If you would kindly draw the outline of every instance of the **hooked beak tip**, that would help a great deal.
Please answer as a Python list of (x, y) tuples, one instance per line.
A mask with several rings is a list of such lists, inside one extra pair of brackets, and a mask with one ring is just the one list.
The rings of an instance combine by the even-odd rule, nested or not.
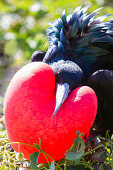
[(59, 107), (55, 107), (54, 114), (53, 112), (52, 118), (55, 116), (58, 111), (60, 107), (59, 105)]
[(55, 111), (52, 116), (53, 119), (56, 114)]

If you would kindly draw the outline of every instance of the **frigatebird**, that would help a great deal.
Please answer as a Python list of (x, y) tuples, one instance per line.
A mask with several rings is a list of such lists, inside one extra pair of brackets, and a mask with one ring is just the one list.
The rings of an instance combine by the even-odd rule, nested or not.
[(108, 17), (112, 15), (110, 14), (105, 15), (96, 18), (96, 16), (101, 9), (101, 7), (90, 14), (87, 13), (89, 6), (86, 6), (82, 8), (80, 7), (75, 8), (74, 12), (66, 17), (65, 11), (64, 10), (61, 17), (49, 23), (50, 27), (46, 30), (49, 38), (49, 47), (47, 52), (37, 51), (33, 53), (31, 61), (34, 62), (38, 61), (42, 61), (50, 65), (54, 71), (55, 75), (56, 85), (56, 106), (54, 111), (53, 116), (54, 117), (58, 110), (68, 97), (70, 93), (73, 89), (82, 85), (90, 86), (95, 92), (97, 96), (98, 101), (98, 105), (97, 116), (95, 122), (98, 129), (99, 134), (104, 135), (106, 130), (110, 130), (110, 136), (113, 132), (113, 20), (102, 22)]

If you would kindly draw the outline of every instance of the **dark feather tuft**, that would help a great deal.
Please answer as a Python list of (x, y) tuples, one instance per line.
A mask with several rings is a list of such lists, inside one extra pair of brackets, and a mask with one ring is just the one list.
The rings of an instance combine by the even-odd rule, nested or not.
[[(113, 41), (113, 21), (109, 21), (103, 22), (107, 17), (111, 16), (111, 14), (109, 14), (95, 18), (95, 17), (102, 8), (100, 8), (89, 14), (86, 13), (89, 7), (90, 6), (86, 6), (82, 8), (80, 7), (75, 8), (74, 12), (66, 17), (65, 11), (63, 11), (61, 18), (62, 19), (58, 18), (57, 20), (53, 21), (49, 24), (50, 28), (47, 29), (47, 33), (49, 38), (49, 43), (50, 45), (48, 51), (45, 56), (43, 61), (49, 63), (60, 60), (70, 60), (76, 62), (81, 68), (87, 72), (86, 75), (88, 75), (89, 70), (84, 69), (88, 66), (89, 69), (92, 68), (92, 72), (90, 74), (95, 71), (96, 71), (95, 64), (95, 63), (99, 63), (97, 64), (101, 69), (105, 68), (104, 63), (109, 64), (111, 61), (113, 64), (113, 55), (112, 51)], [(105, 62), (100, 62), (100, 60), (102, 60)]]

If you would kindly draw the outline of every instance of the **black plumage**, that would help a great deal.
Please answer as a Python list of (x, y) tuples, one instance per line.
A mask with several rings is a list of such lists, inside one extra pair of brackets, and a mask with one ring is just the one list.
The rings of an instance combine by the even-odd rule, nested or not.
[(98, 71), (97, 71), (91, 75), (88, 81), (88, 85), (92, 88), (93, 88), (96, 93), (98, 101), (98, 113), (96, 117), (95, 123), (97, 127), (96, 130), (97, 132), (103, 136), (105, 136), (105, 133), (108, 129), (109, 131), (109, 135), (111, 136), (113, 132), (113, 71), (111, 70), (100, 70)]
[[(49, 37), (49, 42), (50, 46), (49, 46), (48, 50), (41, 59), (44, 62), (49, 64), (53, 69), (55, 73), (56, 83), (65, 84), (66, 82), (69, 86), (68, 93), (63, 101), (67, 98), (70, 91), (77, 87), (81, 85), (87, 85), (94, 89), (96, 93), (98, 100), (98, 111), (97, 116), (95, 122), (99, 130), (98, 129), (99, 134), (105, 135), (105, 130), (110, 130), (111, 135), (113, 132), (113, 73), (113, 21), (106, 21), (104, 22), (102, 21), (111, 15), (109, 14), (99, 17), (95, 19), (96, 15), (100, 9), (96, 10), (90, 14), (86, 13), (88, 6), (83, 8), (77, 7), (74, 12), (66, 17), (65, 11), (63, 11), (61, 19), (60, 18), (50, 23), (50, 28), (47, 29), (47, 33)], [(37, 59), (32, 57), (32, 61), (38, 61)]]
[(38, 50), (34, 52), (31, 57), (31, 62), (33, 62), (42, 61), (46, 53), (46, 52), (39, 50)]
[(61, 60), (60, 61), (52, 63), (51, 67), (52, 67), (53, 70), (55, 75), (55, 79), (57, 83), (61, 84), (68, 83), (68, 84), (70, 88), (70, 90), (72, 90), (76, 88), (77, 87), (81, 86), (83, 82), (83, 73), (80, 67), (75, 63), (71, 61), (67, 60), (68, 61)]

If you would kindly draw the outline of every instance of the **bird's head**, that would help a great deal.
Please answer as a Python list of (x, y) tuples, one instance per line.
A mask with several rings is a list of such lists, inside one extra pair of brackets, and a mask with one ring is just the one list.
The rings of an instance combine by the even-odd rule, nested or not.
[(53, 114), (54, 117), (55, 115), (60, 108), (61, 106), (67, 98), (70, 92), (74, 89), (82, 85), (83, 81), (83, 73), (80, 67), (75, 63), (71, 61), (67, 61), (61, 60), (57, 62), (54, 62), (51, 66), (53, 70), (55, 75), (56, 89), (56, 105), (55, 110)]

